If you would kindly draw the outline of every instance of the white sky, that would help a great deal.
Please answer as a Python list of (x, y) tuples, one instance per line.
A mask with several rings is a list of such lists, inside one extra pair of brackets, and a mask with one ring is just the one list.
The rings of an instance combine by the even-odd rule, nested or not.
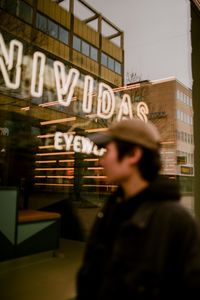
[(191, 87), (192, 82), (191, 75), (191, 53), (190, 30), (190, 1), (188, 0), (101, 0), (87, 0), (85, 1), (122, 30), (124, 31), (125, 37), (125, 78), (127, 73), (136, 73), (143, 80), (147, 79), (151, 80), (174, 76), (186, 86)]

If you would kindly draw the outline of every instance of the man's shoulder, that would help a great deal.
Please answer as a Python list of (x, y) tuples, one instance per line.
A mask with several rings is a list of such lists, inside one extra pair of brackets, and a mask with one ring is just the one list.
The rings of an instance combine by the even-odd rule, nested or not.
[(152, 219), (153, 220), (157, 221), (158, 225), (166, 224), (170, 226), (173, 222), (175, 227), (177, 223), (182, 224), (183, 226), (184, 223), (189, 225), (189, 224), (193, 225), (192, 224), (196, 226), (197, 223), (194, 217), (180, 202), (171, 200), (165, 200), (157, 201), (159, 200), (154, 201), (149, 199), (149, 201), (146, 201), (140, 205), (140, 206), (134, 214), (131, 219), (131, 222), (136, 225), (140, 227), (146, 227), (149, 223)]
[(199, 232), (200, 235), (200, 225), (199, 223), (193, 214), (179, 202), (176, 202), (168, 200), (170, 201), (165, 201), (159, 205), (157, 210), (155, 214), (155, 218), (157, 218), (160, 225), (161, 227), (163, 225), (168, 227), (175, 231), (178, 230), (185, 232), (185, 233), (191, 231)]
[(184, 207), (180, 201), (173, 201), (169, 199), (170, 200), (160, 201), (160, 203), (158, 205), (158, 212), (163, 214), (170, 215), (176, 217), (180, 217), (184, 219), (186, 218), (187, 219), (194, 220), (194, 216), (193, 216), (191, 211), (190, 211), (185, 207)]

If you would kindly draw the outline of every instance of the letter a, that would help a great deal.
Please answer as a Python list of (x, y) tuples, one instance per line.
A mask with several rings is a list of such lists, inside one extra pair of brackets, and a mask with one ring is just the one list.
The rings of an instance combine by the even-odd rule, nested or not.
[[(131, 99), (129, 95), (128, 94), (124, 94), (122, 100), (119, 110), (118, 117), (117, 116), (117, 121), (119, 121), (124, 118), (125, 117), (126, 119), (127, 115), (131, 120), (133, 117), (133, 116), (131, 104)], [(123, 116), (124, 114), (124, 117)]]

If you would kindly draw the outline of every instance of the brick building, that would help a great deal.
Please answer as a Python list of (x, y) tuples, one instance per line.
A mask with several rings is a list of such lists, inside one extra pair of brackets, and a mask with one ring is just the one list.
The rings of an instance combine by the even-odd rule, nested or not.
[(194, 165), (194, 148), (193, 125), (192, 91), (173, 77), (172, 78), (150, 81), (144, 81), (128, 85), (118, 90), (119, 91), (128, 93), (131, 97), (132, 105), (133, 105), (139, 102), (143, 102), (147, 104), (149, 112), (147, 118), (157, 125), (162, 137), (162, 152), (161, 150), (163, 166), (162, 173), (173, 178), (177, 178), (180, 182), (184, 191), (193, 191)]

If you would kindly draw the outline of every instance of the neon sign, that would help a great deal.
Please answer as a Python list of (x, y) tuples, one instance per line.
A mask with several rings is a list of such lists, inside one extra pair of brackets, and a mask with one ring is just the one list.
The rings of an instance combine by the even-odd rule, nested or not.
[[(99, 150), (97, 146), (88, 138), (82, 136), (69, 134), (60, 132), (56, 132), (55, 134), (54, 141), (54, 145), (55, 149), (59, 150), (63, 150), (69, 151), (73, 149), (74, 152), (87, 154), (91, 154), (91, 153), (97, 156), (102, 156), (105, 151), (103, 148)], [(64, 145), (63, 147), (63, 143), (64, 141)]]
[[(15, 39), (10, 41), (9, 47), (7, 47), (1, 33), (0, 34), (0, 48), (1, 52), (0, 61), (0, 67), (6, 87), (12, 89), (16, 89), (20, 88), (23, 58), (23, 44), (19, 41)], [(118, 112), (116, 117), (118, 121), (124, 118), (133, 118), (133, 110), (130, 95), (124, 93), (119, 106), (117, 106), (114, 92), (110, 86), (102, 82), (100, 82), (98, 86), (97, 96), (96, 115), (97, 118), (106, 119), (112, 118), (117, 108)], [(65, 64), (57, 60), (53, 64), (53, 70), (55, 81), (56, 91), (58, 103), (62, 106), (68, 107), (71, 103), (73, 99), (75, 88), (78, 87), (78, 81), (80, 77), (80, 73), (76, 68), (71, 68), (67, 75), (65, 68)], [(45, 70), (47, 66), (46, 63), (46, 58), (45, 54), (39, 51), (33, 53), (32, 68), (29, 67), (31, 81), (30, 84), (30, 95), (37, 98), (43, 96)], [(84, 79), (82, 107), (82, 111), (87, 114), (92, 112), (94, 104), (93, 102), (94, 88), (94, 81), (93, 77), (86, 75)], [(147, 121), (147, 115), (149, 111), (145, 102), (138, 102), (136, 110), (136, 115), (144, 121)], [(12, 76), (10, 76), (10, 71), (12, 71)]]
[[(0, 56), (0, 69), (2, 73), (6, 86), (11, 89), (15, 89), (19, 88), (20, 84), (21, 72), (22, 59), (23, 53), (23, 45), (20, 41), (16, 40), (15, 39), (11, 40), (9, 49), (8, 51), (4, 41), (3, 37), (0, 33), (0, 47), (1, 53), (3, 57)], [(15, 75), (13, 81), (11, 80), (9, 75), (9, 71), (13, 69), (15, 67), (16, 70)]]
[[(31, 97), (39, 98), (43, 96), (46, 76), (53, 73), (54, 83), (52, 80), (48, 80), (53, 88), (55, 86), (58, 104), (65, 107), (69, 107), (73, 100), (76, 88), (79, 87), (80, 82), (80, 73), (77, 69), (71, 68), (66, 74), (66, 66), (61, 61), (55, 60), (52, 67), (46, 64), (47, 59), (45, 54), (39, 51), (34, 52), (31, 60), (27, 55), (23, 55), (23, 44), (19, 41), (15, 39), (11, 40), (8, 47), (6, 44), (1, 33), (0, 34), (0, 70), (3, 76), (6, 88), (17, 90), (20, 86), (22, 77), (22, 67), (29, 76), (30, 88), (29, 92)], [(95, 88), (95, 79), (89, 75), (84, 76), (82, 99), (82, 106), (78, 107), (86, 114), (93, 114), (97, 118), (107, 120), (115, 116), (117, 121), (126, 118), (132, 119), (134, 115), (146, 122), (149, 111), (148, 107), (145, 102), (133, 103), (131, 101), (130, 95), (124, 94), (121, 100), (120, 95), (116, 96), (112, 88), (104, 82), (99, 82), (97, 90)], [(77, 135), (75, 136), (60, 132), (55, 132), (54, 145), (55, 149), (59, 150), (63, 149), (63, 141), (64, 143), (64, 147), (68, 152), (72, 147), (75, 152), (85, 153), (87, 154), (92, 153), (98, 156), (103, 154), (104, 149), (99, 150), (88, 138)]]

